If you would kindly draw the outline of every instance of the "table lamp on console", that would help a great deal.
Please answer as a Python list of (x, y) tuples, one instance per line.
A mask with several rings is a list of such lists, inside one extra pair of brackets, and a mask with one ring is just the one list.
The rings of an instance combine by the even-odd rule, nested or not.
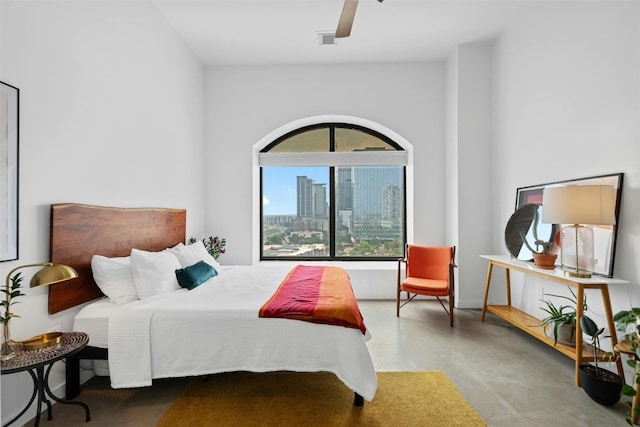
[(570, 224), (563, 227), (560, 232), (561, 262), (561, 267), (566, 276), (585, 278), (591, 277), (594, 269), (594, 234), (591, 225), (615, 225), (615, 195), (613, 185), (574, 185), (561, 187), (546, 187), (543, 191), (543, 205), (542, 222), (556, 224)]
[(8, 273), (4, 290), (5, 298), (2, 304), (4, 311), (3, 323), (4, 329), (4, 334), (0, 356), (0, 360), (8, 360), (14, 356), (13, 344), (20, 344), (24, 350), (32, 350), (53, 345), (59, 342), (62, 335), (62, 332), (56, 332), (43, 334), (24, 340), (20, 341), (12, 339), (10, 333), (10, 322), (12, 317), (19, 317), (11, 311), (12, 299), (25, 294), (20, 293), (20, 281), (21, 279), (19, 275), (13, 276), (16, 271), (28, 267), (44, 267), (33, 276), (30, 283), (30, 287), (46, 286), (65, 281), (78, 277), (77, 272), (71, 267), (61, 264), (54, 264), (49, 262), (23, 265), (13, 269)]

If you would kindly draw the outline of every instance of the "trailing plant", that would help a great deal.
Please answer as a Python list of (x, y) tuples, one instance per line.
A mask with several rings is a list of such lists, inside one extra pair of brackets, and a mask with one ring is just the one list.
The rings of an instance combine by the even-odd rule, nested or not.
[[(213, 258), (217, 260), (220, 255), (225, 253), (226, 239), (218, 236), (214, 237), (210, 236), (207, 238), (201, 239), (207, 251)], [(191, 236), (188, 243), (194, 243), (198, 240)]]
[(554, 245), (553, 237), (551, 240), (547, 241), (540, 239), (537, 232), (539, 220), (540, 220), (539, 216), (538, 209), (534, 209), (534, 214), (532, 226), (535, 249), (528, 241), (524, 232), (520, 230), (520, 236), (523, 242), (526, 246), (532, 253), (543, 254), (548, 254), (553, 249)]
[[(634, 379), (633, 384), (640, 384), (640, 361), (640, 343), (638, 338), (640, 331), (640, 325), (636, 322), (640, 317), (640, 308), (634, 307), (629, 310), (624, 310), (620, 311), (614, 315), (613, 319), (616, 325), (617, 330), (624, 333), (624, 337), (630, 344), (633, 355), (627, 360), (627, 364), (633, 368), (634, 374)], [(640, 408), (633, 408), (632, 401), (626, 401), (628, 409), (626, 420), (629, 425), (633, 424), (632, 418), (633, 414), (640, 417)], [(628, 384), (624, 384), (621, 391), (621, 395), (627, 396), (633, 398), (637, 394), (634, 387)], [(630, 331), (630, 325), (634, 326)]]

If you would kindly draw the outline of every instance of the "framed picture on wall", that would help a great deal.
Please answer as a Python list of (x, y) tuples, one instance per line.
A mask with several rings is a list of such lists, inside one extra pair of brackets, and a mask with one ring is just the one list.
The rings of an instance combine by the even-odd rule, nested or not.
[(602, 175), (536, 185), (518, 188), (516, 195), (516, 210), (528, 204), (532, 203), (542, 205), (542, 209), (544, 209), (543, 191), (545, 187), (550, 186), (597, 185), (610, 185), (614, 188), (615, 204), (615, 225), (592, 225), (594, 236), (594, 253), (595, 263), (593, 273), (597, 275), (612, 277), (613, 273), (615, 254), (617, 232), (623, 180), (623, 173), (616, 173), (614, 174)]
[(18, 260), (18, 152), (19, 130), (19, 89), (0, 81), (0, 261)]

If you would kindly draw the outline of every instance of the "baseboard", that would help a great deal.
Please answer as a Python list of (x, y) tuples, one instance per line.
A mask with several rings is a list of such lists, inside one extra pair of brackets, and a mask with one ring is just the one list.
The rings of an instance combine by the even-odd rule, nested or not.
[(478, 309), (478, 310), (482, 309), (483, 303), (483, 301), (479, 300), (478, 301), (472, 300), (466, 300), (464, 301), (457, 301), (455, 305), (456, 308), (461, 309)]

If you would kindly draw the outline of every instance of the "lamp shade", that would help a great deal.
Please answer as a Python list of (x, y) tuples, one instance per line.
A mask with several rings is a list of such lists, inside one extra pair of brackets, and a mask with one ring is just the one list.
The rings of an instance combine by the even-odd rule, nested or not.
[(30, 282), (30, 286), (31, 288), (39, 286), (46, 286), (78, 277), (77, 272), (72, 267), (61, 264), (54, 264), (52, 265), (48, 265), (36, 273), (32, 278)]
[(613, 187), (609, 185), (577, 185), (561, 187), (546, 187), (543, 191), (543, 207), (542, 222), (557, 224), (582, 224), (611, 225), (615, 224), (615, 195)]

